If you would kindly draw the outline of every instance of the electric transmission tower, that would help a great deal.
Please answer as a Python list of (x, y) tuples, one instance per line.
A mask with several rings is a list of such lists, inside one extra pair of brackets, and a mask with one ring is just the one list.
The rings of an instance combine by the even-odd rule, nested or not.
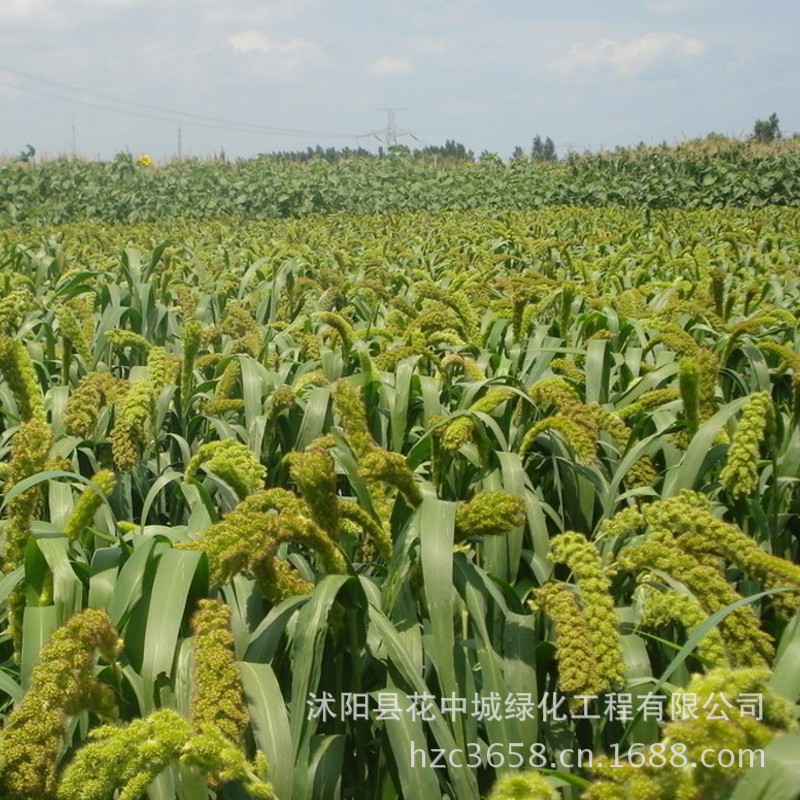
[(398, 144), (398, 137), (409, 136), (416, 140), (414, 132), (409, 129), (397, 129), (395, 116), (398, 111), (406, 110), (403, 108), (384, 108), (378, 110), (387, 112), (387, 123), (385, 128), (377, 131), (373, 131), (370, 135), (375, 137), (388, 149)]

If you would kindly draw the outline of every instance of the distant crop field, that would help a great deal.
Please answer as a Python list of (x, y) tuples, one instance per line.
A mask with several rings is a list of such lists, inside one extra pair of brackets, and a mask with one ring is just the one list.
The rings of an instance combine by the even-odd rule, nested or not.
[(639, 148), (570, 156), (558, 163), (541, 163), (525, 158), (504, 163), (498, 156), (486, 152), (477, 162), (438, 158), (417, 158), (402, 154), (380, 158), (347, 158), (331, 163), (321, 158), (299, 163), (271, 155), (240, 161), (194, 159), (155, 164), (149, 156), (121, 153), (110, 163), (62, 159), (33, 163), (0, 163), (0, 226), (58, 225), (87, 220), (120, 224), (174, 220), (277, 219), (341, 213), (363, 215), (421, 211), (430, 213), (484, 209), (521, 210), (557, 206), (683, 209), (745, 208), (800, 205), (800, 137), (767, 145), (752, 141), (697, 142), (674, 148)]
[[(338, 799), (793, 800), (799, 797), (800, 603), (800, 213), (791, 170), (760, 166), (765, 208), (713, 208), (722, 175), (740, 168), (735, 158), (694, 175), (676, 161), (645, 187), (652, 202), (608, 195), (636, 183), (641, 159), (616, 155), (591, 182), (584, 163), (542, 171), (482, 163), (413, 184), (413, 165), (390, 162), (363, 176), (361, 195), (348, 182), (362, 167), (309, 167), (295, 196), (289, 170), (259, 180), (237, 173), (267, 166), (153, 168), (120, 158), (103, 194), (97, 165), (37, 166), (5, 187), (0, 263), (0, 488), (3, 509), (0, 601), (0, 797), (74, 800)], [(597, 202), (491, 204), (518, 181), (539, 191), (581, 192)], [(704, 187), (700, 209), (660, 208), (661, 198), (689, 196), (688, 181)], [(474, 202), (470, 173), (480, 172), (484, 201)], [(569, 185), (569, 169), (584, 170), (585, 183)], [(441, 180), (450, 204), (431, 201)], [(40, 194), (36, 203), (21, 200), (26, 184)]]

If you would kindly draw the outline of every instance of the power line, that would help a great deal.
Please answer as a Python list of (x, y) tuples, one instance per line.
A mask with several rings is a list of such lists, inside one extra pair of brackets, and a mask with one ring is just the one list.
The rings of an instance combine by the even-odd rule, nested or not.
[[(0, 65), (0, 71), (29, 80), (35, 81), (89, 97), (111, 102), (116, 106), (98, 102), (14, 84), (14, 88), (30, 93), (115, 113), (174, 123), (179, 122), (199, 127), (263, 134), (345, 138), (358, 138), (360, 134), (287, 128), (242, 122), (222, 118), (182, 111), (120, 98), (109, 94), (93, 91), (6, 67)], [(143, 109), (138, 111), (131, 109)]]

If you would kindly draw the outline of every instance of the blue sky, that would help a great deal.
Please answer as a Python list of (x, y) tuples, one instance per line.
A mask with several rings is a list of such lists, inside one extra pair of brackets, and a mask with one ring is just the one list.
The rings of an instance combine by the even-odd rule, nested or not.
[(316, 145), (375, 149), (393, 106), (398, 130), (413, 132), (398, 140), (415, 147), (456, 139), (478, 154), (486, 149), (507, 159), (517, 144), (528, 150), (534, 135), (551, 136), (560, 152), (666, 141), (672, 143), (716, 132), (745, 137), (756, 119), (777, 112), (783, 132), (800, 132), (800, 3), (788, 0), (527, 0), (405, 0), (342, 0), (0, 0), (0, 154), (15, 155), (30, 142), (40, 154), (76, 153), (108, 159), (121, 150), (165, 160), (177, 153), (179, 128), (182, 155), (207, 156), (223, 150), (230, 158)]

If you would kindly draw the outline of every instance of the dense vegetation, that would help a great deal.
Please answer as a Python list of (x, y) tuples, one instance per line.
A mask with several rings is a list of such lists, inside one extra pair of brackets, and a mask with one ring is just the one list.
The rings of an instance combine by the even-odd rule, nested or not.
[(631, 150), (569, 158), (555, 165), (525, 158), (504, 164), (497, 156), (486, 155), (476, 163), (454, 159), (420, 159), (400, 155), (381, 159), (356, 158), (332, 164), (321, 158), (303, 164), (270, 155), (247, 161), (177, 161), (156, 168), (123, 153), (111, 162), (56, 160), (33, 164), (0, 164), (0, 226), (29, 224), (56, 225), (87, 219), (118, 223), (180, 219), (202, 220), (223, 217), (266, 219), (333, 213), (365, 214), (406, 211), (468, 210), (482, 208), (520, 210), (555, 205), (685, 208), (753, 207), (769, 205), (796, 206), (800, 197), (800, 146), (791, 141), (771, 144), (726, 141), (670, 150), (666, 148)]
[[(365, 166), (179, 163), (155, 170), (121, 158), (109, 166), (76, 162), (3, 167), (6, 214), (20, 224), (4, 229), (0, 265), (0, 487), (4, 511), (0, 611), (0, 797), (81, 800), (287, 798), (654, 800), (797, 800), (800, 627), (800, 347), (800, 209), (660, 210), (703, 189), (695, 204), (792, 202), (793, 154), (668, 161), (657, 153), (627, 154), (538, 168), (490, 162), (440, 172), (398, 160)], [(637, 208), (507, 208), (515, 180), (531, 193), (566, 190)], [(303, 215), (296, 219), (169, 220), (235, 212), (237, 190), (249, 216)], [(90, 221), (51, 227), (90, 213), (116, 221), (160, 217), (159, 222), (112, 226)], [(766, 768), (713, 759), (764, 748)], [(732, 197), (741, 171), (766, 183)], [(627, 202), (609, 194), (625, 186), (636, 195)], [(596, 764), (579, 763), (578, 748), (594, 754)]]
[(297, 151), (281, 151), (270, 153), (269, 157), (279, 160), (301, 162), (305, 163), (316, 160), (323, 160), (333, 164), (358, 158), (371, 160), (384, 158), (388, 154), (399, 154), (419, 160), (431, 159), (453, 161), (475, 161), (474, 152), (466, 149), (464, 145), (453, 140), (447, 140), (444, 145), (428, 145), (421, 148), (412, 149), (402, 145), (393, 145), (389, 147), (388, 151), (382, 146), (374, 153), (362, 147), (354, 149), (346, 147), (342, 148), (316, 146)]

